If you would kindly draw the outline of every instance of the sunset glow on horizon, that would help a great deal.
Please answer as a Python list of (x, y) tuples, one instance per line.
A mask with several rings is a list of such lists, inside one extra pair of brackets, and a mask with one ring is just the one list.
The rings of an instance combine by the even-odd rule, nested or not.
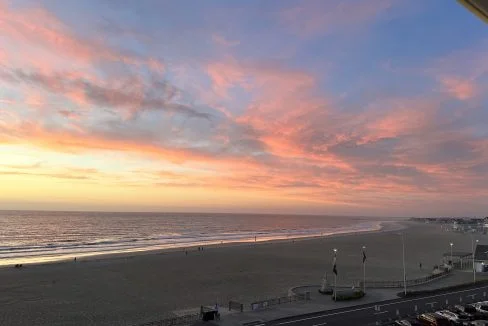
[(342, 1), (202, 1), (114, 1), (110, 0), (64, 1), (0, 0), (0, 209), (13, 209), (301, 213), (359, 215), (488, 215), (488, 27), (455, 1), (355, 0)]

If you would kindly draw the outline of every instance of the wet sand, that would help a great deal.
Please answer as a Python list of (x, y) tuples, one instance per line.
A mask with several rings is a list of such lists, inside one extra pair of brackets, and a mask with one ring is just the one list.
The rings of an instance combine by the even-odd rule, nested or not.
[[(399, 280), (403, 279), (401, 238), (396, 230), (379, 232), (302, 240), (207, 247), (201, 252), (193, 248), (185, 255), (184, 251), (155, 252), (123, 256), (107, 257), (41, 265), (25, 266), (21, 269), (9, 268), (0, 268), (0, 325), (130, 325), (163, 318), (174, 310), (197, 307), (201, 305), (226, 304), (230, 299), (246, 303), (287, 293), (288, 289), (296, 285), (319, 284), (325, 271), (332, 273), (332, 249), (338, 248), (338, 284), (349, 284), (362, 278), (362, 245), (367, 246), (367, 279)], [(449, 242), (454, 242), (454, 251), (471, 251), (471, 237), (466, 234), (458, 234), (442, 231), (439, 225), (410, 224), (404, 231), (406, 247), (407, 278), (413, 278), (429, 274), (434, 264), (439, 264), (443, 252), (449, 252)], [(481, 243), (488, 243), (488, 236), (477, 236)], [(421, 261), (424, 269), (418, 269)]]

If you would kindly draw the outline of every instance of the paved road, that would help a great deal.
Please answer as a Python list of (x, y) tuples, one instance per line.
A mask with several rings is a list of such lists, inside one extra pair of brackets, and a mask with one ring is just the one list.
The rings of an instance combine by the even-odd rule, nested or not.
[(393, 320), (399, 316), (415, 315), (422, 312), (439, 310), (447, 306), (462, 303), (462, 304), (488, 300), (488, 286), (482, 286), (480, 287), (475, 287), (432, 295), (390, 300), (375, 304), (367, 304), (353, 307), (331, 310), (310, 314), (296, 316), (270, 321), (265, 323), (266, 326), (307, 326), (364, 325), (376, 325), (380, 322), (386, 321), (390, 319)]

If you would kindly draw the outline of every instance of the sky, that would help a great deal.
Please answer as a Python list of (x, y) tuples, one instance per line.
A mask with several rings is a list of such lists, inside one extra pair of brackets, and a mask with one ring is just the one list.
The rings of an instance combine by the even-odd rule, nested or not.
[(0, 209), (232, 212), (250, 212), (380, 216), (488, 216), (488, 26), (455, 1), (363, 0), (330, 1), (144, 0), (48, 0), (42, 1), (0, 0)]

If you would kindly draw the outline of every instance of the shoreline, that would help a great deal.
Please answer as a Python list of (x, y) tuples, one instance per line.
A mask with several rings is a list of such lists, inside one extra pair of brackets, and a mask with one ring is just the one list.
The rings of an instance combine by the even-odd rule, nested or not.
[(63, 264), (71, 262), (76, 258), (76, 263), (99, 261), (106, 261), (122, 259), (129, 259), (140, 256), (168, 254), (178, 252), (190, 252), (197, 251), (199, 247), (210, 249), (238, 247), (248, 245), (262, 245), (307, 241), (319, 239), (329, 239), (348, 236), (356, 236), (374, 233), (385, 233), (407, 229), (414, 223), (406, 219), (397, 221), (379, 221), (379, 229), (358, 231), (348, 231), (323, 235), (318, 235), (291, 237), (276, 239), (249, 241), (235, 241), (219, 242), (217, 241), (210, 243), (185, 247), (157, 248), (151, 247), (147, 247), (139, 249), (135, 248), (124, 251), (110, 252), (111, 251), (101, 252), (83, 253), (72, 255), (66, 255), (54, 257), (37, 257), (32, 259), (20, 258), (5, 259), (5, 262), (0, 259), (0, 269), (11, 268), (17, 264), (22, 264), (23, 267), (52, 265)]
[[(58, 326), (95, 324), (100, 325), (120, 325), (137, 324), (162, 319), (185, 310), (217, 303), (223, 307), (231, 300), (247, 305), (254, 302), (286, 295), (290, 288), (310, 284), (320, 284), (325, 274), (332, 276), (334, 248), (338, 248), (337, 261), (337, 284), (348, 285), (363, 279), (362, 248), (366, 246), (367, 263), (366, 274), (367, 281), (397, 281), (403, 278), (401, 232), (405, 235), (406, 258), (405, 263), (407, 279), (416, 279), (430, 274), (431, 270), (450, 248), (449, 244), (454, 242), (456, 250), (466, 251), (471, 249), (470, 235), (447, 232), (436, 225), (394, 221), (394, 223), (384, 223), (380, 231), (358, 232), (305, 239), (271, 241), (256, 243), (239, 243), (209, 246), (202, 251), (192, 248), (188, 255), (180, 250), (164, 250), (85, 258), (75, 263), (56, 262), (21, 268), (0, 268), (0, 304), (10, 308), (0, 313), (0, 320), (12, 320), (19, 326), (32, 324)], [(456, 283), (472, 276), (462, 273), (444, 279), (444, 283)], [(488, 242), (488, 236), (483, 234), (480, 238), (481, 243)], [(424, 267), (419, 269), (419, 261)]]

